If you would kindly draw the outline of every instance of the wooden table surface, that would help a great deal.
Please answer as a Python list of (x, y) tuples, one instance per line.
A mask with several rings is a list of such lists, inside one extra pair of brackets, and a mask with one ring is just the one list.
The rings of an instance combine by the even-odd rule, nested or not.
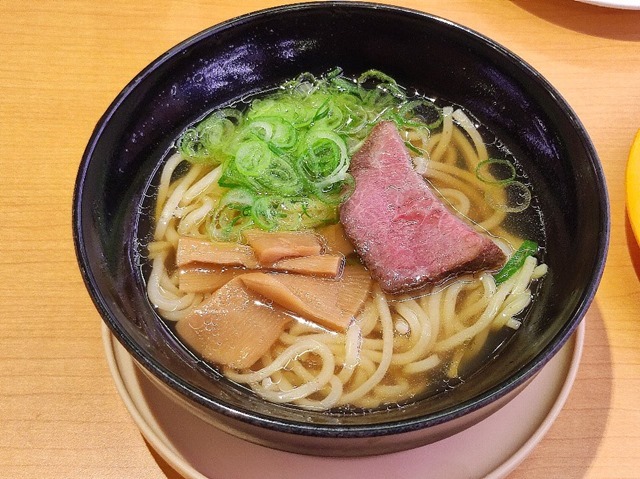
[[(71, 215), (72, 190), (79, 162), (95, 123), (121, 88), (147, 64), (176, 43), (216, 23), (250, 11), (282, 3), (273, 0), (149, 1), (0, 1), (0, 277), (4, 278), (0, 285), (0, 478), (180, 478), (144, 441), (118, 395), (106, 364), (101, 337), (101, 321), (86, 291), (77, 266), (72, 242)], [(585, 348), (577, 379), (564, 409), (541, 443), (510, 477), (515, 478), (640, 477), (640, 254), (626, 217), (624, 183), (625, 164), (633, 136), (640, 126), (640, 11), (607, 9), (570, 0), (401, 0), (388, 2), (436, 14), (488, 35), (525, 59), (556, 87), (580, 116), (600, 155), (608, 183), (611, 205), (611, 243), (603, 280), (587, 316)]]

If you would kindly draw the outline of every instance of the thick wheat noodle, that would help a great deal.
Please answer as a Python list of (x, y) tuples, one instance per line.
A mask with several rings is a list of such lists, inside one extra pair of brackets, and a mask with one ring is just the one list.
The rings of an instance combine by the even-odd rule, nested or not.
[(170, 276), (169, 275), (165, 268), (161, 273), (160, 280), (160, 287), (170, 293), (176, 296), (181, 296), (181, 292), (177, 286), (178, 282), (175, 276), (176, 275)]
[(413, 374), (420, 373), (438, 367), (441, 363), (440, 357), (436, 354), (432, 354), (421, 360), (413, 362), (405, 365), (403, 369), (404, 373)]
[(373, 363), (369, 363), (373, 366), (369, 375), (369, 371), (361, 367), (357, 368), (354, 372), (352, 378), (350, 379), (349, 386), (354, 389), (358, 387), (363, 384), (369, 378), (371, 373), (372, 375), (375, 371), (375, 366)]
[[(485, 144), (476, 128), (466, 114), (461, 110), (457, 108), (452, 115), (454, 120), (456, 120), (460, 126), (467, 134), (472, 141), (476, 154), (477, 162), (469, 165), (471, 169), (475, 169), (478, 163), (488, 159), (488, 153)], [(474, 157), (469, 157), (470, 159)]]
[(201, 205), (200, 199), (184, 206), (180, 206), (176, 207), (173, 213), (173, 217), (179, 220), (179, 227), (184, 221), (184, 217), (194, 210), (198, 209)]
[(392, 364), (397, 365), (404, 365), (420, 359), (426, 356), (428, 352), (427, 347), (430, 343), (432, 332), (431, 323), (425, 311), (414, 301), (409, 304), (399, 304), (395, 307), (407, 308), (418, 317), (422, 325), (421, 330), (416, 331), (414, 332), (420, 336), (418, 340), (413, 347), (413, 348), (406, 352), (394, 354), (392, 357)]
[(154, 239), (159, 240), (163, 237), (169, 221), (174, 218), (174, 212), (182, 199), (184, 193), (201, 172), (202, 166), (200, 165), (194, 165), (184, 177), (180, 179), (178, 184), (168, 198), (156, 223), (156, 227)]
[[(498, 329), (506, 325), (508, 321), (521, 311), (525, 309), (530, 303), (532, 298), (530, 292), (522, 292), (514, 296), (510, 296), (506, 302), (503, 308), (492, 324), (492, 329)], [(514, 295), (513, 291), (510, 295)]]
[(428, 317), (432, 319), (432, 333), (430, 342), (428, 346), (430, 351), (431, 350), (440, 336), (442, 331), (441, 310), (441, 304), (442, 290), (437, 293), (427, 297), (426, 304), (422, 303), (424, 308), (427, 312)]
[[(443, 183), (452, 188), (458, 189), (463, 194), (473, 203), (485, 200), (479, 189), (474, 185), (470, 185), (459, 178), (437, 168), (432, 168), (432, 163), (428, 162), (426, 171), (424, 177), (433, 183), (435, 181)], [(502, 222), (506, 216), (506, 212), (499, 210), (492, 210), (490, 215), (483, 219), (468, 218), (484, 232), (490, 231)], [(438, 192), (446, 199), (446, 196), (440, 192), (439, 188), (433, 188)]]
[[(457, 163), (458, 153), (456, 148), (451, 141), (450, 138), (448, 143), (449, 147), (445, 152), (440, 159), (439, 162), (454, 165)], [(437, 133), (430, 136), (429, 141), (422, 146), (427, 152), (427, 159), (433, 159), (433, 152), (434, 148), (440, 145), (441, 133)], [(454, 131), (456, 127), (454, 126), (452, 130), (452, 136)]]
[(539, 279), (545, 275), (548, 271), (548, 265), (544, 264), (539, 264), (535, 267), (531, 277), (533, 279)]
[(343, 383), (337, 376), (332, 376), (329, 381), (330, 392), (321, 400), (312, 400), (305, 398), (300, 399), (295, 401), (296, 404), (306, 409), (320, 411), (324, 411), (332, 408), (337, 404), (343, 392)]
[(152, 259), (159, 254), (163, 253), (167, 254), (176, 246), (171, 243), (167, 241), (153, 241), (148, 244), (148, 258)]
[[(451, 156), (447, 161), (438, 161), (433, 151), (431, 151), (430, 157), (435, 167), (439, 167), (443, 170), (466, 179), (471, 183), (483, 189), (487, 188), (489, 185), (478, 181), (475, 171), (478, 164), (488, 159), (488, 154), (485, 146), (477, 130), (463, 112), (456, 110), (449, 118), (456, 119), (462, 128), (471, 139), (471, 143), (462, 130), (455, 125), (451, 124), (448, 134), (448, 138), (441, 138), (445, 134), (434, 135), (425, 147), (429, 150), (433, 149), (435, 143), (436, 150), (441, 144), (454, 145), (446, 150), (447, 154)], [(455, 155), (456, 151), (460, 153), (467, 168), (459, 168), (453, 160), (457, 155)], [(501, 198), (504, 201), (505, 192)], [(432, 140), (437, 139), (437, 143)]]
[(458, 295), (465, 285), (462, 281), (457, 281), (448, 287), (444, 293), (441, 309), (442, 315), (443, 332), (445, 336), (451, 336), (455, 331), (455, 327), (457, 323), (456, 310)]
[[(469, 319), (475, 317), (484, 309), (485, 309), (491, 297), (495, 293), (496, 287), (492, 276), (488, 274), (483, 274), (480, 279), (482, 285), (483, 295), (471, 304), (467, 304), (460, 309), (458, 318), (461, 323), (466, 324)], [(477, 288), (476, 291), (480, 289), (481, 288)]]
[(166, 230), (164, 235), (166, 240), (177, 246), (180, 236), (175, 226), (177, 221), (174, 217), (173, 219), (168, 222)]
[(342, 368), (338, 376), (342, 383), (346, 383), (351, 377), (359, 362), (360, 352), (362, 348), (362, 334), (359, 326), (354, 322), (348, 327), (345, 337), (345, 349), (344, 360), (342, 364)]
[[(501, 187), (497, 192), (494, 184), (478, 181), (475, 170), (479, 163), (488, 159), (488, 154), (486, 148), (482, 142), (479, 142), (480, 136), (473, 124), (467, 119), (464, 128), (467, 133), (472, 139), (473, 144), (459, 128), (454, 128), (452, 135), (452, 141), (456, 148), (452, 148), (450, 151), (458, 150), (465, 162), (467, 169), (457, 168), (457, 174), (466, 176), (482, 190), (491, 190), (497, 201), (504, 203), (506, 200), (506, 191)], [(453, 116), (456, 117), (456, 114), (466, 117), (462, 112), (456, 111)], [(445, 161), (438, 166), (452, 166), (451, 164), (447, 165)], [(499, 223), (491, 222), (491, 228)], [(491, 229), (488, 225), (484, 228)]]
[(450, 107), (445, 107), (442, 112), (443, 118), (443, 128), (438, 140), (437, 144), (430, 154), (430, 158), (434, 161), (440, 161), (441, 158), (447, 150), (449, 146), (454, 128), (452, 114), (454, 110)]
[(431, 158), (434, 149), (440, 142), (441, 136), (442, 138), (442, 133), (438, 132), (436, 133), (432, 133), (429, 137), (428, 141), (426, 143), (416, 146), (420, 147), (426, 151), (428, 155), (428, 158)]
[[(507, 295), (509, 295), (514, 288), (530, 281), (531, 274), (535, 266), (531, 267), (531, 263), (535, 263), (535, 258), (529, 257), (532, 261), (525, 261), (524, 267), (513, 276), (499, 286), (496, 292), (490, 300), (485, 310), (477, 321), (471, 326), (451, 336), (435, 345), (435, 351), (440, 352), (450, 350), (463, 344), (488, 326), (498, 313)], [(528, 262), (530, 267), (526, 267)]]
[(475, 173), (466, 170), (462, 170), (458, 167), (454, 165), (435, 161), (433, 160), (428, 160), (427, 163), (428, 167), (450, 175), (460, 180), (467, 188), (485, 190), (494, 188), (492, 184), (479, 181)]
[[(302, 358), (289, 361), (286, 367), (284, 375), (288, 374), (293, 377), (297, 377), (301, 378), (304, 382), (308, 382), (313, 380), (316, 376), (309, 369), (302, 364)], [(294, 388), (290, 387), (286, 390)]]
[(352, 380), (352, 389), (363, 383), (369, 377), (374, 374), (377, 368), (376, 363), (367, 357), (361, 354), (359, 365), (354, 374), (354, 376), (358, 374), (362, 373), (363, 380), (359, 383)]
[(198, 227), (215, 207), (213, 200), (207, 197), (204, 197), (201, 205), (195, 208), (185, 215), (182, 218), (177, 229), (178, 233), (182, 235), (186, 235), (191, 231), (198, 231)]
[(457, 164), (458, 156), (457, 150), (454, 146), (445, 153), (443, 163), (450, 164), (454, 165)]
[[(311, 352), (320, 356), (323, 364), (321, 372), (315, 378), (315, 390), (317, 390), (329, 381), (330, 377), (333, 373), (334, 363), (333, 356), (327, 346), (319, 342), (312, 339), (302, 339), (301, 341), (289, 347), (274, 359), (272, 363), (255, 372), (239, 373), (229, 368), (225, 368), (224, 373), (231, 379), (240, 383), (256, 383), (268, 377), (274, 372), (283, 368), (292, 360), (305, 353)], [(331, 370), (329, 376), (327, 370)]]
[[(404, 334), (408, 335), (405, 342), (402, 347), (406, 350), (413, 348), (420, 339), (423, 327), (417, 314), (414, 309), (405, 305), (406, 301), (394, 303), (394, 308), (398, 314), (398, 318), (396, 320), (395, 329), (398, 330), (397, 323), (402, 322), (407, 326), (408, 331)], [(398, 354), (403, 351), (399, 351), (393, 354)], [(415, 299), (411, 301), (415, 303)]]
[[(419, 298), (388, 298), (374, 285), (374, 291), (345, 333), (328, 332), (306, 321), (292, 321), (273, 348), (250, 369), (239, 371), (223, 368), (223, 373), (236, 382), (247, 385), (265, 399), (276, 402), (290, 402), (307, 409), (322, 410), (349, 404), (360, 407), (377, 407), (381, 402), (394, 402), (420, 392), (420, 386), (401, 376), (386, 376), (391, 369), (413, 375), (428, 374), (430, 370), (440, 369), (446, 360), (450, 363), (449, 372), (456, 374), (461, 361), (481, 351), (490, 329), (507, 324), (531, 301), (529, 283), (546, 272), (545, 265), (537, 265), (535, 258), (528, 258), (520, 272), (497, 287), (490, 273), (475, 277), (467, 275), (443, 285), (436, 286)], [(222, 168), (207, 169), (201, 165), (194, 166), (177, 180), (171, 181), (183, 160), (178, 153), (168, 159), (162, 172), (157, 195), (155, 241), (148, 246), (151, 272), (147, 285), (150, 299), (166, 320), (179, 321), (212, 294), (185, 294), (177, 288), (177, 271), (169, 273), (167, 259), (175, 250), (179, 236), (206, 237), (205, 223), (223, 191), (216, 185)], [(430, 152), (425, 177), (437, 186), (439, 194), (464, 216), (476, 215), (471, 206), (484, 203), (483, 191), (491, 186), (478, 181), (474, 167), (488, 155), (483, 144), (478, 144), (479, 133), (462, 113), (446, 111), (442, 132), (426, 137), (411, 131), (406, 137)], [(492, 211), (484, 218), (471, 218), (481, 229), (486, 228), (513, 247), (522, 241), (499, 227), (506, 214)], [(402, 321), (407, 325), (398, 328), (398, 337), (394, 338), (394, 321)], [(458, 168), (461, 160), (472, 168), (468, 171)]]
[(163, 310), (159, 309), (159, 312), (164, 319), (171, 322), (177, 322), (186, 317), (190, 310), (198, 306), (202, 301), (202, 295), (195, 295), (190, 305), (184, 309), (176, 310)]
[[(453, 297), (448, 300), (451, 305), (447, 307), (448, 318), (443, 318), (443, 323), (446, 322), (450, 324), (449, 329), (445, 336), (449, 336), (464, 329), (469, 325), (470, 321), (477, 317), (486, 306), (491, 296), (486, 294), (487, 290), (484, 285), (489, 281), (485, 282), (481, 280), (477, 280), (463, 287), (465, 294), (460, 294), (456, 297)], [(475, 301), (465, 301), (460, 299), (460, 296), (467, 297), (475, 296)], [(492, 275), (484, 273), (481, 278), (489, 277), (493, 279)]]
[[(473, 203), (484, 202), (484, 197), (480, 192), (490, 188), (495, 188), (495, 185), (489, 185), (479, 186), (483, 184), (476, 180), (475, 183), (464, 181), (471, 178), (452, 174), (452, 171), (460, 170), (453, 166), (445, 164), (428, 161), (426, 171), (424, 176), (433, 182), (435, 180), (442, 182), (458, 190), (468, 198)], [(474, 220), (476, 224), (484, 230), (490, 231), (502, 223), (506, 216), (506, 212), (501, 210), (493, 210), (488, 218)], [(502, 195), (503, 202), (506, 196)]]
[(174, 311), (184, 309), (191, 305), (194, 294), (189, 294), (182, 296), (175, 295), (161, 287), (161, 277), (165, 272), (163, 265), (166, 258), (165, 255), (158, 255), (153, 261), (153, 265), (148, 282), (148, 292), (150, 300), (159, 308), (166, 311)]
[(159, 217), (166, 200), (171, 183), (171, 178), (178, 165), (184, 161), (182, 157), (178, 152), (169, 157), (167, 160), (162, 170), (156, 198), (156, 203), (155, 218)]
[(517, 280), (514, 286), (512, 293), (516, 295), (520, 294), (527, 290), (531, 280), (531, 277), (536, 267), (537, 263), (536, 259), (531, 256), (526, 258), (522, 267), (515, 276)]
[(483, 331), (476, 335), (465, 350), (464, 358), (470, 358), (474, 356), (480, 352), (483, 348), (487, 340), (490, 333), (490, 328), (485, 328)]
[(473, 171), (479, 161), (478, 154), (473, 145), (468, 139), (460, 128), (456, 127), (452, 133), (452, 144), (459, 157), (465, 167), (460, 170), (467, 171)]
[(382, 331), (384, 343), (382, 358), (375, 373), (356, 389), (345, 394), (340, 400), (340, 404), (349, 404), (368, 393), (376, 384), (380, 382), (386, 373), (390, 365), (393, 352), (393, 326), (388, 304), (383, 294), (377, 286), (374, 291), (374, 300), (378, 309), (382, 326)]
[(454, 209), (467, 218), (471, 209), (471, 202), (466, 194), (461, 191), (457, 189), (449, 188), (440, 188), (439, 191), (440, 193), (449, 204), (451, 204)]
[[(290, 377), (295, 380), (299, 380), (295, 373), (288, 371), (285, 369), (279, 369), (274, 371), (259, 383), (267, 389), (276, 391), (281, 390), (291, 390), (294, 386), (289, 379)], [(287, 348), (280, 348), (278, 351), (268, 352), (261, 359), (261, 363), (263, 367), (267, 366), (273, 362), (275, 357), (279, 356)], [(294, 364), (298, 362), (294, 360), (289, 362), (288, 364)]]
[[(432, 182), (436, 180), (440, 183), (444, 183), (460, 191), (474, 202), (481, 201), (485, 201), (477, 184), (475, 184), (465, 181), (466, 178), (455, 175), (448, 168), (456, 168), (451, 165), (447, 165), (440, 163), (436, 163), (431, 160), (427, 160), (427, 165), (426, 170), (423, 176)], [(433, 187), (438, 191), (440, 189)]]
[(376, 364), (380, 363), (382, 361), (383, 355), (383, 351), (381, 350), (363, 349), (361, 352), (361, 357), (366, 359)]
[(186, 204), (191, 202), (215, 184), (219, 179), (222, 174), (222, 166), (218, 166), (203, 176), (184, 192), (183, 200)]
[(373, 330), (378, 322), (379, 315), (377, 309), (372, 301), (368, 301), (365, 305), (357, 320), (360, 326), (363, 337), (368, 336)]
[(448, 367), (446, 373), (449, 378), (453, 378), (459, 376), (459, 366), (462, 359), (465, 353), (465, 348), (460, 348), (455, 350), (449, 362)]
[(500, 306), (512, 288), (513, 283), (512, 278), (501, 285), (494, 296), (490, 300), (480, 318), (472, 325), (456, 333), (437, 343), (433, 349), (437, 352), (443, 352), (448, 351), (460, 346), (488, 326), (498, 313)]

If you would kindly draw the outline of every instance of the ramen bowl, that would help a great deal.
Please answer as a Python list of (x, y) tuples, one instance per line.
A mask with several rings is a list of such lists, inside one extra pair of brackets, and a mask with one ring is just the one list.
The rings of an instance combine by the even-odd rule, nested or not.
[[(605, 182), (597, 155), (582, 124), (560, 94), (542, 76), (510, 51), (472, 30), (437, 17), (397, 7), (351, 2), (323, 2), (280, 7), (246, 15), (213, 27), (182, 42), (149, 65), (125, 87), (98, 122), (81, 161), (74, 194), (73, 215), (74, 239), (79, 265), (88, 290), (105, 323), (146, 374), (173, 399), (218, 428), (252, 442), (297, 453), (323, 455), (370, 455), (402, 450), (437, 441), (469, 427), (494, 413), (518, 394), (570, 338), (593, 300), (603, 269), (609, 238), (609, 212)], [(550, 269), (520, 327), (507, 346), (479, 372), (450, 391), (402, 406), (356, 414), (310, 411), (266, 401), (217, 374), (182, 345), (150, 305), (145, 288), (146, 241), (152, 228), (147, 190), (161, 163), (182, 131), (216, 107), (281, 84), (303, 72), (321, 74), (339, 66), (349, 76), (374, 68), (393, 76), (400, 84), (428, 96), (463, 106), (500, 139), (519, 160), (532, 183), (546, 234), (545, 261)]]

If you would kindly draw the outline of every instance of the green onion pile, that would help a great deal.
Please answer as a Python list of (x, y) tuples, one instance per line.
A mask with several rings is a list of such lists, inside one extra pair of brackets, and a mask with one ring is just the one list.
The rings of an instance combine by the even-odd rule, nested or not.
[(236, 240), (243, 228), (256, 226), (267, 231), (304, 229), (337, 222), (339, 206), (353, 190), (353, 179), (348, 172), (350, 158), (367, 136), (374, 125), (382, 120), (393, 120), (401, 129), (424, 130), (421, 134), (428, 136), (429, 130), (439, 127), (442, 122), (442, 110), (427, 99), (408, 95), (390, 76), (376, 70), (367, 71), (356, 79), (347, 78), (339, 68), (320, 77), (305, 73), (265, 95), (253, 98), (248, 104), (216, 110), (195, 126), (185, 131), (178, 141), (177, 146), (182, 156), (190, 162), (223, 167), (219, 185), (228, 189), (215, 209), (209, 228), (212, 237), (221, 240)]

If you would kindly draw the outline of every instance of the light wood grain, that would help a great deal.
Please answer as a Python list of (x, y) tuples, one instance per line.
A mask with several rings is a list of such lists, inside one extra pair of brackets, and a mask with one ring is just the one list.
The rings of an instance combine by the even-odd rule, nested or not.
[[(85, 290), (76, 263), (71, 234), (71, 201), (77, 166), (94, 125), (117, 93), (137, 72), (170, 47), (202, 29), (240, 14), (285, 2), (259, 0), (95, 2), (87, 0), (34, 2), (6, 0), (0, 2), (0, 273), (0, 443), (0, 476), (10, 478), (179, 478), (144, 442), (118, 396), (106, 365), (100, 335), (100, 319)], [(600, 289), (587, 315), (586, 345), (576, 384), (561, 415), (541, 443), (510, 477), (514, 478), (640, 478), (640, 254), (625, 216), (624, 176), (626, 157), (635, 131), (640, 127), (640, 12), (605, 9), (568, 0), (461, 1), (408, 0), (388, 2), (429, 12), (463, 24), (502, 43), (540, 71), (561, 92), (582, 119), (600, 155), (609, 186), (612, 220), (610, 253)]]

